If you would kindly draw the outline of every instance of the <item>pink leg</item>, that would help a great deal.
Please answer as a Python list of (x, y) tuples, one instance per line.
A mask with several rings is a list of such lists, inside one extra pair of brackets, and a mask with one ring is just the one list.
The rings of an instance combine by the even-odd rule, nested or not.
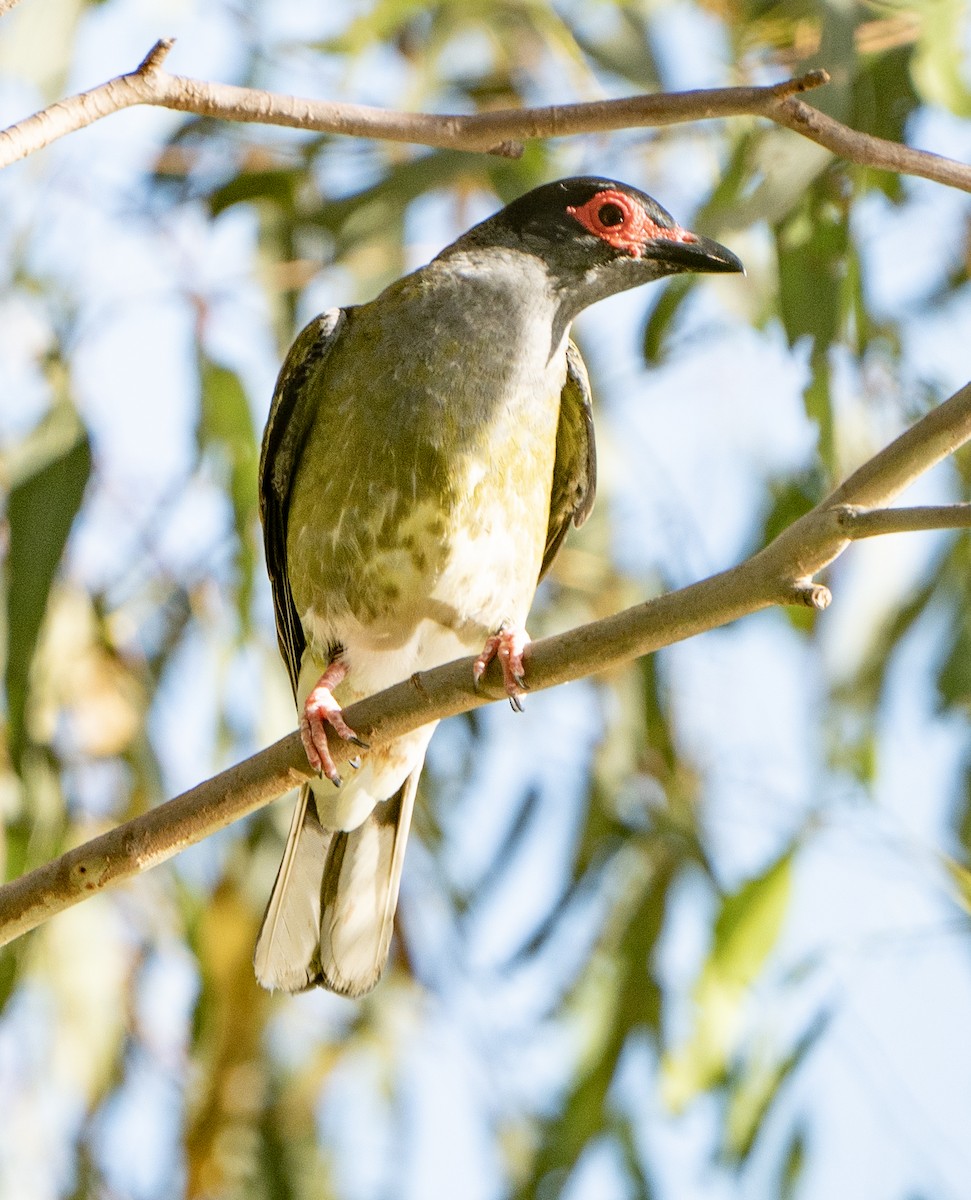
[(525, 629), (504, 622), (498, 632), (488, 638), (481, 653), (475, 661), (473, 668), (473, 676), (476, 686), (492, 660), (498, 657), (502, 671), (504, 686), (512, 707), (517, 711), (522, 711), (521, 696), (526, 689), (523, 658), (524, 651), (531, 640)]
[(330, 725), (339, 736), (363, 748), (369, 748), (344, 721), (341, 708), (334, 698), (332, 689), (338, 686), (346, 676), (348, 668), (343, 660), (337, 656), (329, 665), (306, 698), (300, 722), (301, 737), (310, 765), (337, 786), (341, 786), (341, 779), (328, 746), (326, 726)]

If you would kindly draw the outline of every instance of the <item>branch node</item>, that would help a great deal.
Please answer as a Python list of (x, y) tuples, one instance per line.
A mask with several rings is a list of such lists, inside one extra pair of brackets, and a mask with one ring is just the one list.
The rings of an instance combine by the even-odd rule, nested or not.
[[(816, 118), (820, 116), (819, 111), (793, 94), (783, 98), (779, 98), (778, 107), (786, 116), (786, 125), (795, 131), (813, 140), (812, 133), (806, 131), (814, 131), (818, 123)], [(830, 146), (825, 147), (839, 153)], [(821, 140), (819, 144), (825, 144)]]
[(416, 671), (410, 677), (409, 681), (417, 693), (421, 696), (424, 701), (428, 701), (429, 695), (424, 683), (421, 672)]
[(524, 152), (524, 145), (521, 141), (513, 140), (504, 140), (488, 150), (488, 154), (513, 159), (517, 159), (521, 158)]
[(971, 529), (971, 503), (963, 502), (949, 504), (883, 508), (871, 508), (853, 505), (836, 505), (828, 510), (842, 534), (852, 540), (886, 534), (949, 529)]
[(100, 890), (110, 865), (108, 858), (104, 857), (100, 857), (93, 859), (87, 859), (76, 863), (70, 868), (69, 875), (72, 883), (78, 891), (93, 892)]
[(158, 72), (164, 60), (174, 45), (176, 40), (174, 37), (160, 38), (151, 49), (133, 73), (142, 76), (148, 76)]
[(808, 91), (827, 84), (831, 77), (825, 69), (815, 69), (799, 77), (784, 81), (773, 88), (773, 92), (777, 100), (784, 100), (794, 95)]
[(850, 534), (855, 528), (859, 521), (860, 516), (868, 511), (862, 506), (850, 504), (841, 504), (832, 507), (829, 511), (832, 515), (839, 529)]
[(789, 603), (796, 604), (811, 608), (817, 611), (823, 611), (829, 606), (832, 600), (832, 594), (829, 588), (810, 579), (794, 581), (789, 590)]

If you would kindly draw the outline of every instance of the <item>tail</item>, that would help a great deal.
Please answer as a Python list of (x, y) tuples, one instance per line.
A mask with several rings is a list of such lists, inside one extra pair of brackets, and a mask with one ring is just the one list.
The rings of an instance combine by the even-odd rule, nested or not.
[(389, 951), (406, 844), (422, 762), (418, 763), (392, 798), (378, 803), (362, 824), (351, 831), (326, 829), (320, 824), (309, 786), (301, 788), (284, 855), (256, 943), (254, 966), (258, 981), (266, 988), (297, 992), (318, 984), (340, 994), (356, 998), (373, 988), (382, 973)]

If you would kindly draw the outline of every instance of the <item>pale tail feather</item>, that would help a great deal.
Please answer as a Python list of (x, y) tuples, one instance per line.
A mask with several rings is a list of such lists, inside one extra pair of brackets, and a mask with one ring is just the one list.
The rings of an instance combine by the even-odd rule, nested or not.
[(389, 952), (403, 864), (421, 766), (420, 762), (393, 797), (378, 804), (362, 825), (352, 831), (335, 834), (329, 847), (322, 891), (323, 898), (320, 931), (319, 959), (322, 984), (332, 990), (348, 996), (360, 996), (375, 986), (382, 972)]
[(259, 983), (266, 988), (297, 992), (312, 986), (319, 977), (319, 958), (321, 874), (334, 833), (320, 826), (314, 805), (310, 802), (310, 788), (306, 785), (301, 788), (291, 824), (283, 857), (271, 894), (257, 941), (254, 956), (254, 970)]
[(266, 988), (298, 993), (318, 983), (343, 995), (358, 996), (372, 989), (381, 975), (389, 950), (405, 852), (421, 766), (420, 762), (393, 797), (378, 804), (358, 828), (347, 832), (325, 829), (320, 825), (308, 786), (301, 788), (282, 860), (256, 944), (254, 966), (258, 981)]

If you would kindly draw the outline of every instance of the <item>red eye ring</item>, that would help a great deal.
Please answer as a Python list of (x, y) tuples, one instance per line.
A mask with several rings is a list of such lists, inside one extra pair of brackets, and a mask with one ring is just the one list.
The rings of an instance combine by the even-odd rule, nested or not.
[(566, 210), (586, 230), (610, 246), (635, 258), (643, 257), (647, 243), (662, 240), (678, 242), (692, 242), (696, 236), (676, 225), (671, 226), (658, 224), (634, 198), (614, 188), (607, 188), (598, 192), (582, 205), (568, 206)]
[(640, 210), (629, 197), (618, 191), (611, 189), (597, 193), (581, 206), (571, 206), (566, 210), (574, 217), (590, 232), (610, 242), (626, 230), (638, 225), (638, 216), (642, 215)]

